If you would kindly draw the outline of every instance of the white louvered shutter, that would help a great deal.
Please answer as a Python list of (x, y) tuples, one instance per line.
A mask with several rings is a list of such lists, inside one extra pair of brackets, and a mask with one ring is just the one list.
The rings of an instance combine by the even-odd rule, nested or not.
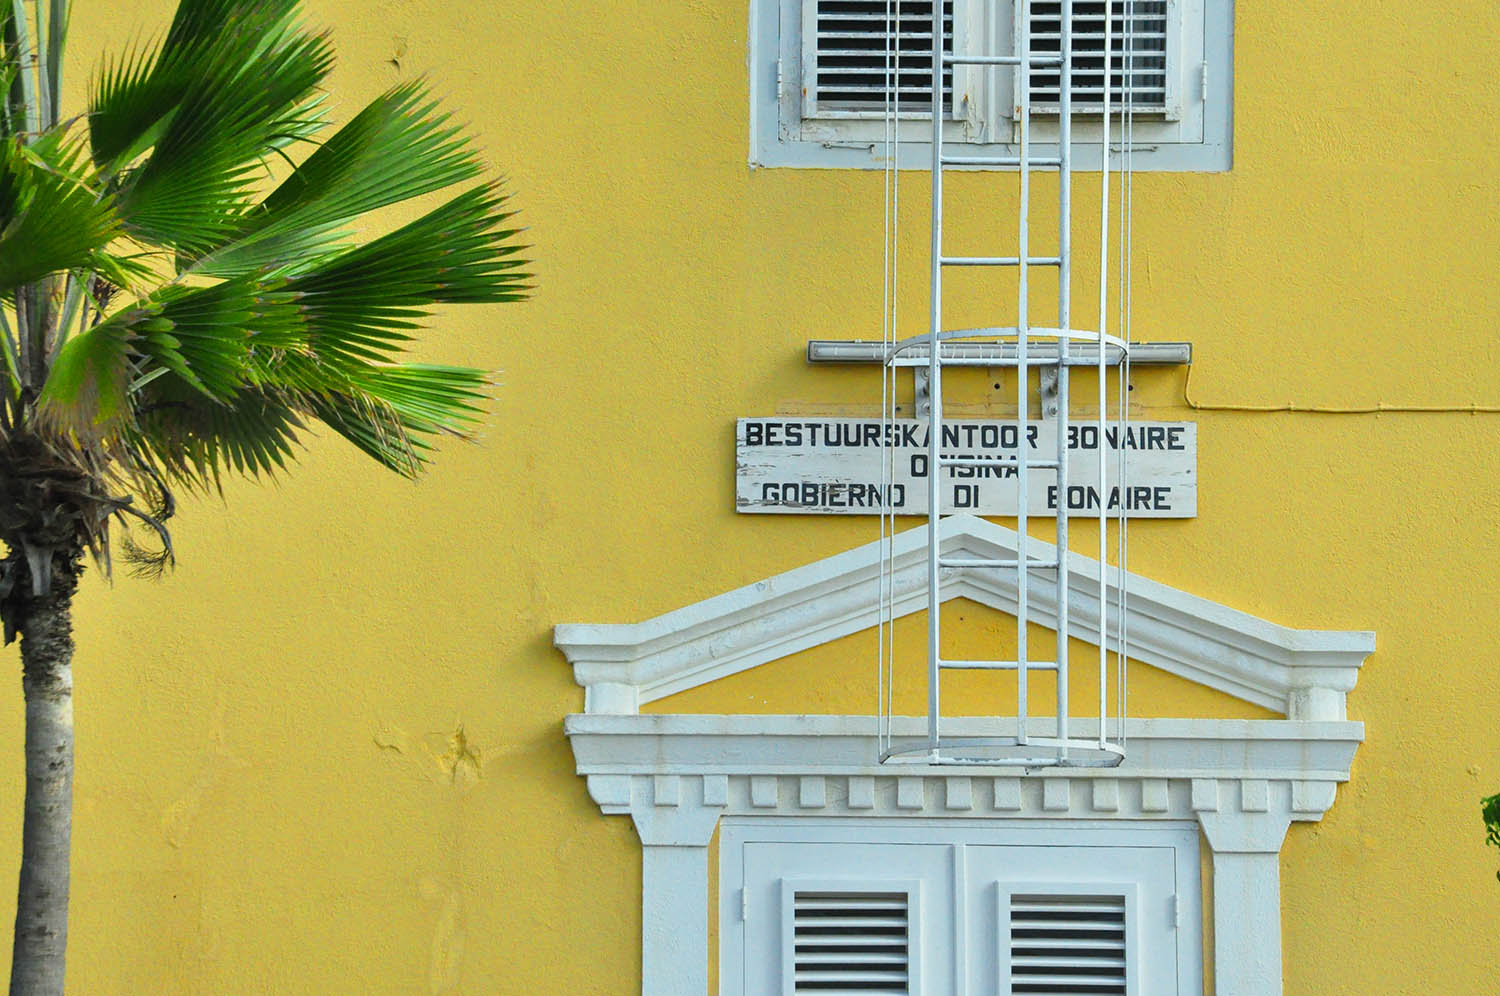
[(910, 921), (909, 898), (907, 892), (821, 891), (792, 891), (792, 994), (904, 994), (910, 992)]
[(726, 996), (802, 996), (904, 994), (913, 996), (1086, 996), (1185, 996), (1202, 990), (1197, 828), (1030, 827), (938, 820), (929, 825), (871, 824), (845, 818), (821, 823), (769, 820), (727, 824), (722, 835), (721, 923), (722, 989)]
[(1012, 996), (1127, 996), (1127, 903), (1123, 895), (1011, 894), (1010, 899), (1009, 962)]
[[(1111, 113), (1122, 111), (1127, 95), (1135, 113), (1172, 117), (1176, 112), (1180, 53), (1177, 41), (1178, 30), (1168, 0), (1114, 0), (1112, 7), (1109, 70)], [(1072, 7), (1072, 106), (1075, 113), (1098, 113), (1102, 110), (1105, 68), (1105, 3), (1101, 0), (1074, 0)], [(1032, 52), (1056, 54), (1061, 49), (1062, 4), (1056, 0), (1035, 0), (1029, 5)], [(1040, 113), (1058, 113), (1060, 106), (1061, 75), (1056, 67), (1038, 67), (1031, 70), (1031, 104)], [(1134, 28), (1128, 43), (1125, 34), (1128, 21)]]
[[(895, 84), (899, 109), (909, 117), (931, 112), (933, 0), (818, 0), (803, 0), (803, 117), (882, 117), (886, 111), (886, 92)], [(954, 52), (955, 0), (943, 0), (943, 50)], [(952, 114), (953, 70), (946, 67), (943, 78), (943, 103), (945, 116)], [(899, 38), (899, 73), (894, 58), (893, 36)]]

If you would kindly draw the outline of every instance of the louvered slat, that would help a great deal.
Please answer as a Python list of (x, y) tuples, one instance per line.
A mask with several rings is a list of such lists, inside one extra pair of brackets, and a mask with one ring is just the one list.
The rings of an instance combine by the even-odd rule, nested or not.
[(1011, 996), (1124, 996), (1126, 991), (1125, 902), (1122, 896), (1038, 895), (1013, 895), (1010, 900), (1010, 944)]
[(803, 893), (798, 893), (797, 910), (801, 912), (812, 912), (831, 909), (843, 912), (872, 909), (892, 914), (905, 909), (905, 897), (897, 893), (895, 899), (887, 898), (891, 894)]
[[(1138, 113), (1160, 113), (1166, 110), (1168, 73), (1167, 0), (1113, 0), (1109, 82), (1112, 112), (1124, 109), (1127, 89), (1131, 106)], [(1074, 0), (1072, 7), (1072, 106), (1075, 111), (1084, 113), (1101, 111), (1104, 86), (1105, 3), (1101, 0)], [(1034, 53), (1055, 53), (1061, 50), (1062, 4), (1056, 0), (1034, 0), (1030, 5), (1031, 48)], [(1031, 105), (1042, 113), (1059, 111), (1061, 76), (1056, 68), (1043, 68), (1031, 72)], [(1133, 28), (1127, 65), (1127, 18)]]
[(835, 993), (860, 994), (908, 993), (908, 895), (889, 892), (826, 892), (796, 891), (793, 895), (793, 975), (795, 992), (828, 996)]
[[(887, 91), (897, 83), (896, 101), (901, 111), (915, 113), (930, 109), (932, 81), (932, 0), (836, 0), (816, 0), (815, 66), (809, 75), (816, 90), (816, 105), (823, 111), (884, 112)], [(953, 52), (953, 0), (943, 0), (943, 51)], [(952, 69), (943, 69), (944, 108), (951, 107)], [(893, 55), (888, 53), (894, 42), (900, 46), (899, 73)]]

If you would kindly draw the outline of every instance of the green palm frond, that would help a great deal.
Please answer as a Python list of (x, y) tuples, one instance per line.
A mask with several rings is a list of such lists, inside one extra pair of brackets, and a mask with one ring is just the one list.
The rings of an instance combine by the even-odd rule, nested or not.
[(112, 173), (126, 167), (156, 144), (180, 105), (195, 89), (251, 64), (260, 41), (286, 31), (297, 5), (289, 0), (182, 0), (163, 43), (156, 49), (137, 45), (119, 57), (107, 58), (93, 81), (88, 120), (93, 158), (98, 168)]
[(299, 106), (332, 67), (331, 53), (324, 38), (310, 36), (295, 37), (258, 57), (252, 65), (221, 69), (219, 76), (189, 93), (176, 108), (146, 162), (123, 176), (120, 198), (127, 228), (137, 239), (174, 248), (182, 255), (197, 256), (220, 246), (241, 226), (254, 185), (265, 173), (265, 156), (306, 129), (308, 120)]
[(170, 331), (142, 345), (142, 351), (155, 363), (168, 368), (194, 388), (216, 401), (228, 401), (254, 377), (249, 361), (252, 345), (267, 351), (297, 347), (303, 341), (303, 321), (292, 294), (282, 289), (283, 280), (252, 275), (197, 289), (173, 287), (157, 295), (161, 317), (170, 323)]
[(432, 438), (441, 434), (464, 436), (479, 421), (489, 382), (484, 373), (468, 368), (413, 364), (372, 367), (352, 379), (351, 389), (309, 399), (311, 413), (374, 459), (404, 476), (415, 477), (427, 465), (433, 448)]
[[(183, 0), (161, 44), (140, 46), (105, 64), (91, 83), (89, 114), (60, 125), (48, 96), (57, 94), (68, 0), (0, 0), (0, 453), (46, 454), (59, 473), (94, 481), (72, 532), (107, 553), (106, 518), (131, 506), (129, 492), (154, 508), (168, 485), (217, 489), (224, 474), (276, 475), (291, 462), (300, 436), (321, 422), (383, 465), (408, 477), (422, 472), (441, 436), (469, 436), (483, 415), (488, 378), (475, 369), (402, 362), (407, 346), (436, 305), (520, 300), (531, 291), (518, 230), (500, 187), (485, 183), (454, 195), (408, 224), (359, 245), (353, 232), (369, 229), (369, 212), (479, 179), (482, 165), (463, 135), (419, 80), (392, 87), (320, 144), (322, 85), (333, 64), (327, 38), (300, 25), (298, 0)], [(41, 17), (35, 32), (12, 13), (27, 2)], [(256, 200), (283, 162), (291, 168), (267, 197)], [(28, 56), (37, 38), (47, 58)], [(4, 543), (41, 542), (7, 534)]]
[(194, 257), (218, 246), (239, 228), (253, 189), (266, 173), (266, 157), (296, 140), (306, 138), (320, 126), (317, 87), (332, 68), (332, 51), (326, 37), (301, 29), (287, 4), (221, 0), (203, 0), (183, 9), (159, 52), (152, 56), (139, 52), (108, 68), (97, 83), (89, 121), (94, 161), (116, 178), (127, 228), (138, 238)]
[(227, 277), (264, 264), (291, 267), (329, 252), (336, 244), (343, 223), (368, 212), (478, 176), (480, 166), (457, 127), (449, 124), (449, 115), (439, 111), (419, 80), (397, 86), (375, 100), (296, 168), (269, 197), (247, 215), (235, 240), (193, 266), (196, 272)]
[(526, 264), (514, 256), (522, 247), (513, 242), (519, 229), (502, 227), (513, 214), (502, 210), (506, 198), (495, 186), (483, 186), (464, 193), (404, 227), (325, 262), (316, 269), (289, 280), (287, 288), (297, 293), (311, 325), (313, 346), (328, 362), (357, 364), (389, 361), (419, 326), (428, 305), (445, 302), (498, 302), (524, 299), (529, 289)]
[[(59, 429), (80, 437), (113, 439), (131, 420), (132, 405), (152, 403), (128, 396), (148, 384), (156, 384), (152, 397), (175, 393), (174, 403), (190, 392), (217, 404), (228, 404), (257, 377), (250, 361), (252, 347), (268, 352), (300, 347), (305, 338), (301, 314), (279, 278), (246, 277), (200, 288), (171, 285), (69, 341), (59, 352), (42, 394), (42, 411)], [(101, 376), (111, 370), (115, 376), (101, 384)]]
[(159, 317), (158, 308), (148, 306), (121, 312), (85, 332), (72, 337), (54, 359), (37, 406), (37, 422), (51, 434), (88, 446), (112, 437), (131, 418), (132, 342), (138, 337), (169, 329), (170, 324)]
[(0, 139), (0, 295), (56, 271), (75, 269), (111, 270), (123, 280), (129, 275), (114, 266), (106, 249), (121, 233), (121, 222), (112, 202), (90, 186), (80, 144), (54, 132), (34, 144), (24, 145), (15, 139)]
[(298, 435), (307, 425), (286, 398), (247, 387), (221, 403), (186, 395), (173, 399), (160, 395), (141, 407), (137, 423), (126, 433), (130, 449), (144, 465), (161, 477), (198, 491), (220, 487), (222, 473), (231, 471), (253, 477), (271, 476), (283, 469), (294, 456)]

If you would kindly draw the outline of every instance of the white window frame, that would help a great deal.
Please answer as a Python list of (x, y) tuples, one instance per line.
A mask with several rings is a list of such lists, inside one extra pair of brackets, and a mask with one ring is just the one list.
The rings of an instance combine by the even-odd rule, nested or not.
[[(883, 112), (823, 109), (816, 106), (816, 88), (805, 85), (811, 76), (816, 44), (811, 32), (815, 20), (816, 0), (783, 0), (784, 9), (798, 17), (796, 43), (791, 43), (783, 23), (782, 64), (782, 84), (779, 88), (781, 132), (785, 140), (803, 143), (882, 143), (886, 130)], [(953, 66), (953, 104), (944, 127), (945, 142), (982, 143), (992, 127), (994, 99), (987, 88), (994, 73), (983, 73), (970, 66)], [(993, 5), (985, 0), (954, 0), (954, 49), (967, 51), (991, 33), (987, 12)], [(930, 115), (898, 122), (900, 140), (910, 143), (930, 140)], [(795, 60), (787, 62), (788, 45), (795, 47)]]
[[(788, 993), (789, 898), (794, 890), (906, 892), (908, 896), (910, 993), (964, 992), (976, 996), (1009, 996), (1010, 895), (1036, 893), (1055, 895), (1096, 893), (1122, 896), (1126, 905), (1127, 996), (1201, 996), (1203, 972), (1199, 833), (1191, 822), (980, 821), (971, 819), (886, 820), (781, 818), (724, 819), (720, 833), (720, 996), (767, 996), (777, 988)], [(1003, 866), (1006, 860), (1025, 862), (1018, 874)]]
[[(629, 815), (641, 843), (641, 992), (646, 996), (704, 996), (708, 992), (710, 847), (721, 819), (794, 817), (838, 823), (848, 820), (1062, 821), (1070, 825), (1176, 822), (1197, 826), (1210, 853), (1215, 991), (1236, 996), (1282, 996), (1280, 851), (1290, 825), (1319, 821), (1331, 806), (1364, 737), (1364, 724), (1347, 719), (1346, 699), (1377, 642), (1373, 632), (1291, 629), (1135, 574), (1108, 583), (1109, 597), (1126, 591), (1135, 660), (1283, 715), (1285, 719), (1134, 718), (1126, 724), (1131, 756), (1119, 768), (1023, 773), (1012, 768), (881, 766), (874, 716), (641, 714), (642, 705), (875, 626), (882, 564), (893, 563), (895, 590), (918, 591), (926, 574), (926, 537), (913, 529), (889, 543), (877, 540), (637, 623), (560, 623), (553, 634), (584, 691), (585, 712), (564, 720), (578, 772), (602, 813)], [(942, 546), (951, 555), (986, 560), (1015, 558), (1020, 540), (1013, 530), (973, 516), (955, 515), (940, 523)], [(942, 599), (966, 598), (1000, 612), (1014, 609), (1014, 571), (961, 567), (944, 580)], [(1081, 617), (1097, 597), (1098, 563), (1076, 553), (1068, 558), (1068, 602)], [(950, 732), (955, 737), (1015, 733), (1002, 721), (955, 717)], [(926, 735), (925, 718), (896, 717), (891, 734), (910, 743)], [(925, 610), (926, 600), (912, 598), (896, 604), (898, 619)], [(1033, 538), (1031, 552), (1045, 558), (1051, 546)], [(720, 904), (740, 900), (721, 888)]]
[[(817, 0), (751, 0), (749, 31), (750, 162), (753, 166), (819, 168), (882, 168), (886, 163), (885, 126), (881, 116), (858, 112), (810, 112), (802, 80), (814, 46), (805, 28)], [(1176, 69), (1168, 83), (1168, 112), (1163, 116), (1140, 115), (1135, 118), (1133, 168), (1148, 171), (1226, 171), (1232, 160), (1232, 0), (1168, 0), (1168, 34)], [(975, 155), (1014, 156), (1019, 152), (1014, 110), (1018, 71), (956, 65), (953, 83), (953, 115), (945, 126), (945, 141), (966, 144)], [(954, 44), (959, 51), (1010, 53), (1019, 8), (993, 0), (954, 0)], [(897, 156), (902, 167), (927, 168), (929, 118), (899, 122)], [(1080, 114), (1074, 118), (1074, 161), (1077, 169), (1099, 168), (1101, 123)], [(1033, 116), (1033, 155), (1056, 155), (1056, 122)]]

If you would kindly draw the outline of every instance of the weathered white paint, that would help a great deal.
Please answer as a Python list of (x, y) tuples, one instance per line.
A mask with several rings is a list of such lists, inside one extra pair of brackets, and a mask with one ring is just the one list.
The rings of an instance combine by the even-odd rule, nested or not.
[(1215, 966), (1218, 996), (1278, 996), (1282, 993), (1281, 912), (1279, 881), (1279, 851), (1290, 821), (1296, 818), (1297, 794), (1294, 789), (1290, 808), (1282, 803), (1279, 785), (1241, 783), (1240, 808), (1200, 816), (1200, 821), (1213, 853), (1215, 924), (1233, 924), (1233, 930), (1216, 929)]
[[(881, 551), (876, 541), (639, 623), (557, 625), (553, 639), (572, 665), (589, 713), (636, 713), (640, 705), (876, 625)], [(1376, 642), (1373, 632), (1297, 630), (1285, 627), (1128, 572), (1124, 579), (1132, 658), (1296, 719), (1339, 720), (1345, 717), (1345, 697)], [(942, 555), (978, 559), (1016, 556), (1016, 532), (976, 517), (955, 515), (942, 521)], [(892, 544), (895, 614), (898, 618), (926, 608), (925, 529), (898, 533)], [(943, 599), (963, 597), (1011, 614), (1017, 602), (1014, 570), (957, 567), (944, 572)], [(1098, 645), (1098, 561), (1073, 552), (1067, 558), (1072, 636)], [(1032, 619), (1047, 626), (1057, 610), (1051, 591), (1036, 589), (1031, 593)], [(1028, 545), (1032, 558), (1055, 557), (1054, 546), (1033, 538)], [(1111, 608), (1117, 604), (1116, 571), (1108, 573)]]
[[(1284, 813), (1294, 819), (1317, 819), (1333, 800), (1333, 786), (1347, 779), (1355, 750), (1364, 737), (1362, 723), (1283, 720), (1142, 719), (1129, 721), (1130, 754), (1119, 768), (1050, 769), (1044, 777), (1020, 777), (1011, 768), (966, 768), (967, 793), (950, 785), (954, 769), (907, 765), (894, 770), (876, 762), (874, 718), (852, 716), (648, 715), (572, 715), (564, 721), (580, 773), (589, 777), (591, 794), (606, 812), (631, 812), (638, 822), (649, 819), (649, 839), (680, 843), (677, 817), (695, 806), (694, 792), (709, 791), (708, 809), (796, 813), (808, 810), (947, 810), (952, 797), (981, 812), (1053, 812), (1118, 818), (1227, 812)], [(953, 735), (1014, 734), (1014, 723), (955, 717)], [(678, 804), (655, 804), (657, 775), (679, 776)], [(926, 733), (921, 717), (896, 717), (893, 732), (897, 743)], [(1225, 848), (1240, 848), (1241, 841), (1224, 837)], [(1114, 782), (1114, 788), (1093, 789), (1099, 781)], [(1293, 793), (1293, 784), (1315, 787)], [(708, 789), (696, 784), (710, 777)], [(1277, 785), (1287, 786), (1284, 800)]]
[(652, 996), (702, 996), (707, 990), (708, 947), (706, 925), (706, 899), (708, 887), (707, 847), (727, 797), (725, 780), (714, 776), (684, 779), (677, 774), (659, 773), (646, 778), (628, 778), (602, 784), (606, 812), (622, 802), (627, 804), (642, 845), (642, 958), (643, 992)]
[[(1364, 725), (1344, 720), (1344, 700), (1375, 643), (1373, 632), (1292, 630), (1132, 574), (1124, 578), (1135, 658), (1291, 716), (1288, 720), (1138, 719), (1128, 723), (1129, 754), (1119, 769), (1055, 769), (1038, 778), (1003, 769), (953, 769), (911, 765), (893, 771), (877, 763), (875, 717), (638, 715), (639, 705), (873, 625), (880, 547), (872, 543), (637, 624), (557, 626), (554, 636), (586, 690), (586, 714), (566, 717), (565, 728), (590, 794), (605, 813), (630, 813), (643, 843), (643, 981), (645, 996), (696, 996), (706, 988), (708, 844), (720, 817), (798, 817), (815, 820), (874, 819), (1052, 821), (1067, 827), (1109, 826), (1121, 821), (1195, 820), (1213, 851), (1216, 985), (1221, 996), (1281, 996), (1279, 848), (1290, 821), (1318, 821), (1335, 800), (1337, 784), (1347, 780)], [(974, 517), (956, 515), (941, 522), (943, 553), (999, 559), (1015, 553), (1015, 532)], [(897, 616), (925, 605), (925, 531), (913, 529), (893, 540)], [(942, 592), (1008, 611), (1014, 608), (1014, 571), (962, 568), (953, 570)], [(1097, 563), (1069, 554), (1067, 591), (1079, 638), (1097, 640)], [(953, 719), (953, 735), (1014, 735), (1014, 720)], [(925, 719), (898, 716), (891, 731), (897, 741), (922, 737)], [(1032, 556), (1051, 556), (1051, 546), (1032, 540)]]
[[(873, 762), (875, 738), (873, 717), (787, 716), (574, 715), (565, 722), (580, 774), (605, 813), (630, 812), (643, 843), (643, 993), (649, 996), (704, 994), (707, 951), (707, 845), (720, 818), (793, 817), (835, 828), (852, 826), (849, 817), (958, 826), (1055, 826), (1072, 830), (1196, 821), (1214, 854), (1215, 978), (1223, 996), (1280, 996), (1279, 848), (1290, 822), (1320, 820), (1348, 775), (1363, 729), (1362, 723), (1277, 720), (1137, 720), (1130, 729), (1131, 751), (1121, 768), (1051, 771), (1043, 778), (1018, 776), (1014, 771), (974, 769), (960, 779), (950, 769), (903, 767), (897, 775)], [(921, 718), (906, 717), (896, 735), (921, 731)]]
[[(737, 423), (736, 510), (747, 513), (879, 515), (887, 503), (896, 514), (925, 515), (930, 480), (927, 424), (923, 419), (799, 418), (742, 418)], [(1102, 439), (1096, 423), (1081, 421), (1068, 425), (1070, 459), (1066, 505), (1073, 515), (1098, 515), (1101, 503), (1112, 516), (1122, 504), (1131, 518), (1182, 518), (1196, 515), (1197, 483), (1197, 427), (1195, 423), (1133, 422)], [(945, 458), (1053, 460), (1057, 452), (1057, 421), (1027, 421), (1024, 431), (1014, 421), (949, 419), (943, 422)], [(944, 513), (1010, 516), (1018, 511), (1017, 469), (1013, 466), (975, 465), (942, 466), (937, 474)], [(1053, 515), (1062, 497), (1054, 471), (1036, 469), (1028, 475), (1029, 513)], [(1107, 482), (1100, 486), (1098, 454), (1105, 449)], [(1119, 453), (1126, 453), (1125, 487), (1121, 487)]]
[[(816, 0), (751, 0), (748, 45), (749, 104), (748, 155), (751, 166), (778, 167), (880, 169), (886, 164), (881, 121), (803, 117), (803, 11)], [(1173, 37), (1182, 44), (1178, 54), (1180, 106), (1167, 116), (1151, 117), (1133, 124), (1137, 142), (1133, 166), (1138, 171), (1225, 171), (1231, 166), (1232, 111), (1231, 88), (1233, 6), (1230, 0), (1181, 0), (1172, 6), (1179, 19)], [(973, 94), (976, 113), (948, 123), (949, 141), (969, 141), (963, 152), (978, 156), (1017, 155), (1019, 151), (1014, 118), (1013, 72), (972, 72), (968, 87), (960, 88)], [(930, 132), (925, 119), (902, 122), (898, 155), (903, 168), (923, 164)], [(1080, 121), (1075, 129), (1076, 169), (1099, 170), (1099, 125)], [(991, 37), (998, 51), (1011, 51), (1014, 9), (1000, 7), (1000, 16), (977, 37)], [(1039, 121), (1032, 127), (1031, 148), (1035, 156), (1057, 155), (1057, 126)]]
[(706, 918), (706, 899), (708, 892), (707, 846), (642, 845), (642, 961), (643, 993), (653, 996), (705, 996), (707, 989), (708, 945), (706, 929), (700, 930), (688, 921)]

